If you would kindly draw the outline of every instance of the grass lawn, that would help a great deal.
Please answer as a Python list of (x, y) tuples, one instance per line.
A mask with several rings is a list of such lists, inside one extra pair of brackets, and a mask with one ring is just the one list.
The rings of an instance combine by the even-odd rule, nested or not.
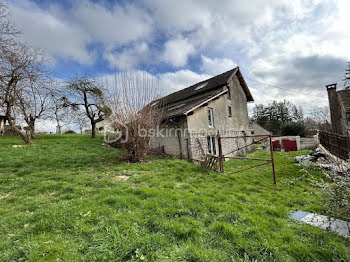
[[(231, 175), (227, 173), (254, 163), (242, 160), (225, 162), (225, 174), (208, 171), (183, 160), (153, 158), (146, 164), (129, 164), (123, 161), (121, 151), (102, 145), (101, 137), (93, 140), (88, 135), (46, 135), (38, 137), (33, 145), (13, 148), (12, 144), (23, 144), (18, 138), (0, 137), (0, 261), (289, 261), (349, 261), (349, 241), (335, 234), (289, 219), (290, 212), (300, 209), (320, 213), (324, 212), (322, 191), (313, 183), (325, 178), (319, 170), (312, 170), (307, 177), (301, 167), (293, 163), (293, 156), (308, 152), (275, 153), (278, 185), (273, 185), (270, 165)], [(119, 175), (131, 176), (127, 181), (115, 179)], [(255, 156), (268, 157), (269, 152), (257, 152)]]

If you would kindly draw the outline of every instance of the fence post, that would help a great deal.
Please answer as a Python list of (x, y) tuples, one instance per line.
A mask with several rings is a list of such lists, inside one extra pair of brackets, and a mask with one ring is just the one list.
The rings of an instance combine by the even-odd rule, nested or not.
[(276, 183), (276, 179), (275, 168), (274, 161), (273, 148), (271, 135), (267, 136), (269, 137), (270, 146), (271, 160), (273, 175), (273, 179), (275, 185)]
[(349, 159), (350, 157), (350, 145), (349, 132), (349, 128), (347, 131), (347, 159)]
[(339, 144), (339, 137), (340, 136), (336, 135), (336, 140), (337, 144), (335, 152), (336, 150), (337, 154), (338, 157), (342, 155), (341, 152)]
[(222, 173), (224, 172), (224, 168), (223, 163), (224, 158), (222, 150), (222, 146), (221, 137), (218, 129), (217, 134), (218, 145), (219, 151), (219, 156), (220, 172)]

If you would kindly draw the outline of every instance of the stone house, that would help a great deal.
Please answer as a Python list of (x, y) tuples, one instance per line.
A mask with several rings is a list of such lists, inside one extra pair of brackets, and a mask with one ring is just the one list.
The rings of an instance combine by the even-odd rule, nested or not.
[[(243, 137), (251, 135), (247, 106), (247, 102), (253, 102), (253, 98), (241, 73), (239, 67), (237, 67), (226, 72), (151, 102), (150, 106), (157, 106), (162, 113), (162, 124), (160, 128), (161, 132), (151, 139), (151, 146), (154, 148), (162, 148), (167, 154), (194, 160), (201, 160), (207, 154), (218, 155), (218, 144), (217, 135), (219, 131), (221, 137), (239, 136), (242, 138), (232, 138), (222, 139), (222, 144), (223, 154), (228, 153), (235, 149), (240, 148), (252, 141), (251, 138)], [(244, 148), (241, 153), (246, 153)]]
[(328, 94), (329, 105), (331, 118), (332, 130), (333, 132), (341, 135), (345, 135), (350, 128), (350, 89), (337, 90), (337, 84), (332, 84), (326, 86)]

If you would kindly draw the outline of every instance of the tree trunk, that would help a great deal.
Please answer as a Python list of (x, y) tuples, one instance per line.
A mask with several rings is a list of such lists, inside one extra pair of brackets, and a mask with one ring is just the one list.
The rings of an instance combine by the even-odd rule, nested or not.
[(96, 123), (93, 121), (91, 121), (91, 128), (92, 126), (91, 134), (92, 138), (95, 138), (96, 136)]
[(13, 120), (9, 121), (9, 123), (13, 131), (19, 135), (23, 140), (26, 144), (31, 144), (31, 142), (30, 137), (29, 137), (21, 132), (15, 125), (12, 121)]
[(31, 142), (30, 137), (29, 137), (21, 132), (22, 131), (17, 128), (13, 119), (10, 112), (11, 112), (11, 106), (8, 102), (6, 110), (6, 116), (9, 124), (14, 132), (18, 134), (23, 140), (26, 144), (31, 144)]
[(31, 139), (35, 139), (35, 119), (31, 119), (33, 120), (30, 120), (28, 127), (29, 126), (30, 137)]
[(62, 129), (60, 125), (57, 125), (56, 128), (56, 134), (60, 134), (61, 136), (62, 132), (61, 129)]

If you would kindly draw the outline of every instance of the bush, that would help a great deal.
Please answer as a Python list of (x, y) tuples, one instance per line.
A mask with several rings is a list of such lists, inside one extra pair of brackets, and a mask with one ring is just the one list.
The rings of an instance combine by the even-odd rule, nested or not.
[(297, 136), (306, 137), (307, 133), (307, 129), (306, 125), (302, 122), (290, 122), (292, 123), (287, 123), (281, 126), (281, 135), (286, 136)]
[(333, 177), (334, 182), (326, 186), (325, 187), (326, 193), (328, 197), (327, 198), (326, 204), (328, 208), (329, 216), (335, 217), (339, 217), (346, 220), (350, 220), (350, 175), (347, 171), (344, 175), (337, 175)]
[(68, 130), (63, 133), (65, 134), (76, 134), (76, 132), (72, 130)]

